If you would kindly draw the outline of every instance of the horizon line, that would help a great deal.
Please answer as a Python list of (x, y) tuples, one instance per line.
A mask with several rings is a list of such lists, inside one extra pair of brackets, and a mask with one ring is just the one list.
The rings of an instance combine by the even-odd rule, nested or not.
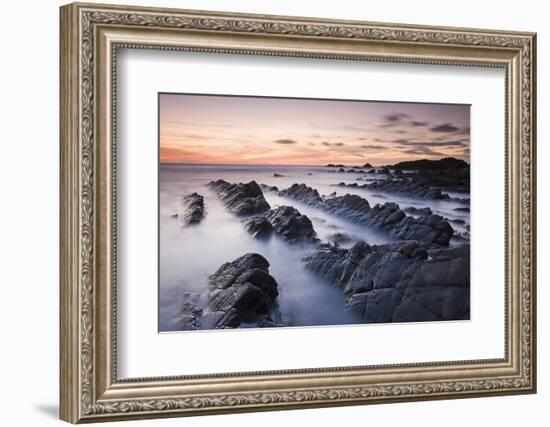
[[(282, 164), (260, 163), (211, 163), (189, 162), (175, 162), (169, 161), (167, 162), (159, 161), (159, 164), (174, 165), (192, 165), (215, 166), (285, 166), (308, 167), (327, 167), (328, 164), (342, 165), (345, 167), (363, 167), (365, 163), (373, 164), (367, 160), (361, 164), (346, 165), (338, 162), (334, 163), (330, 162), (325, 164)], [(452, 158), (458, 160), (463, 160), (466, 164), (470, 165), (470, 163), (462, 159), (452, 156), (446, 156), (436, 159), (425, 159), (427, 158), (417, 159), (403, 160), (393, 164), (372, 165), (373, 168), (378, 167), (383, 167), (392, 166), (398, 163), (426, 160), (437, 161), (448, 158)], [(343, 167), (341, 166), (334, 166), (337, 167)]]

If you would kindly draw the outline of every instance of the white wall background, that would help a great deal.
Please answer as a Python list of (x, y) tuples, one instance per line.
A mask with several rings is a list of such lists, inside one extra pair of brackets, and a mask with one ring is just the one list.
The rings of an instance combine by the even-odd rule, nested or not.
[[(0, 211), (0, 315), (2, 349), (0, 353), (0, 383), (1, 419), (3, 425), (47, 426), (62, 424), (57, 419), (58, 385), (58, 75), (58, 6), (63, 4), (56, 0), (5, 2), (2, 7), (0, 85), (0, 183), (2, 207)], [(550, 244), (543, 238), (550, 235), (550, 197), (548, 193), (550, 152), (545, 142), (549, 137), (550, 127), (542, 118), (550, 116), (550, 94), (545, 76), (550, 75), (550, 34), (544, 2), (534, 0), (512, 1), (505, 0), (484, 2), (467, 0), (456, 2), (395, 0), (388, 2), (277, 0), (266, 1), (226, 0), (161, 0), (133, 0), (132, 4), (303, 16), (534, 31), (538, 31), (538, 113), (539, 203), (538, 247), (539, 255), (538, 288), (539, 313), (538, 330), (539, 372), (539, 393), (534, 395), (292, 411), (245, 414), (195, 418), (129, 422), (125, 426), (165, 425), (210, 426), (227, 425), (252, 426), (311, 425), (330, 426), (348, 422), (354, 424), (428, 426), (521, 425), (546, 426), (550, 399), (550, 379), (549, 370), (550, 338), (547, 331), (550, 320), (550, 293), (547, 288), (550, 268), (544, 260), (550, 256)]]

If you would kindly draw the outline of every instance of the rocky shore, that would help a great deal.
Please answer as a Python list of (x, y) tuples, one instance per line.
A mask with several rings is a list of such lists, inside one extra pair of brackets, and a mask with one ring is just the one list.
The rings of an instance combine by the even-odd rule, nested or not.
[[(374, 168), (368, 163), (363, 166), (326, 165), (330, 172), (361, 174), (354, 183), (322, 183), (323, 187), (296, 182), (287, 168), (271, 175), (280, 186), (259, 184), (255, 181), (235, 183), (220, 179), (203, 183), (216, 194), (205, 193), (209, 210), (217, 197), (238, 222), (233, 221), (233, 231), (240, 226), (256, 240), (246, 239), (256, 245), (256, 249), (246, 248), (218, 262), (226, 261), (214, 271), (219, 264), (209, 270), (207, 289), (198, 293), (185, 293), (178, 316), (180, 326), (183, 330), (226, 328), (287, 326), (291, 317), (282, 316), (279, 304), (281, 289), (279, 283), (285, 284), (289, 280), (269, 251), (263, 252), (264, 245), (282, 244), (299, 254), (295, 259), (304, 275), (319, 277), (319, 286), (329, 285), (342, 290), (336, 293), (345, 300), (338, 303), (364, 323), (410, 322), (470, 319), (470, 233), (466, 215), (469, 211), (469, 198), (457, 199), (444, 191), (469, 193), (469, 165), (457, 159), (443, 159), (438, 161), (414, 161)], [(171, 216), (180, 216), (184, 226), (208, 226), (213, 216), (210, 212), (206, 221), (205, 197), (196, 191), (183, 196), (183, 210)], [(417, 199), (416, 207), (409, 206), (402, 208), (395, 202), (372, 204), (368, 199), (357, 194), (330, 193), (333, 186), (371, 190), (385, 194), (378, 197), (392, 199), (391, 194), (399, 194)], [(391, 243), (377, 245), (367, 242), (361, 231), (367, 228), (383, 233)], [(343, 220), (334, 226), (325, 214)], [(275, 273), (270, 273), (270, 265), (264, 254), (275, 264)], [(440, 205), (448, 202), (447, 208), (441, 212)], [(340, 223), (354, 223), (347, 228)], [(302, 178), (307, 182), (311, 172)], [(267, 243), (260, 240), (273, 238)], [(457, 208), (455, 202), (464, 203)], [(327, 192), (325, 196), (317, 188)]]
[(290, 243), (302, 242), (315, 242), (318, 240), (311, 221), (307, 216), (301, 214), (296, 208), (289, 206), (281, 206), (267, 211), (264, 215), (249, 218), (243, 221), (246, 229), (255, 237), (265, 238), (274, 233)]
[(259, 185), (254, 181), (247, 183), (232, 184), (220, 179), (220, 180), (210, 182), (208, 185), (215, 191), (220, 199), (230, 211), (236, 215), (242, 216), (258, 214), (266, 211), (271, 208), (265, 199), (262, 191)]
[[(376, 190), (382, 192), (435, 200), (443, 200), (451, 197), (443, 191), (470, 192), (470, 166), (464, 161), (452, 158), (445, 158), (440, 160), (423, 160), (402, 162), (377, 169), (362, 170), (340, 168), (337, 172), (376, 174), (373, 178), (360, 176), (356, 180), (369, 182), (361, 185), (356, 183), (348, 184), (341, 182), (338, 186)], [(470, 200), (463, 200), (464, 203)]]
[(302, 242), (314, 242), (318, 240), (312, 224), (309, 218), (299, 212), (296, 208), (289, 206), (281, 206), (271, 209), (264, 197), (261, 187), (255, 182), (233, 184), (220, 180), (208, 183), (229, 210), (238, 216), (247, 216), (242, 222), (245, 228), (253, 237), (266, 238), (274, 234), (291, 243)]
[(450, 248), (425, 249), (416, 241), (406, 241), (376, 246), (360, 241), (349, 249), (342, 249), (331, 247), (325, 245), (303, 259), (305, 266), (328, 282), (342, 289), (345, 294), (347, 306), (367, 323), (449, 320), (469, 319), (469, 284), (470, 280), (469, 243)]
[(449, 199), (449, 195), (444, 193), (438, 188), (434, 188), (424, 183), (416, 181), (410, 178), (389, 178), (387, 179), (383, 179), (361, 185), (355, 184), (351, 184), (339, 183), (338, 186), (360, 188), (390, 193), (401, 194), (411, 197), (423, 198), (436, 200)]
[(360, 196), (349, 194), (327, 198), (322, 198), (316, 190), (304, 184), (295, 184), (277, 193), (281, 196), (286, 197), (354, 222), (375, 228), (386, 233), (399, 240), (416, 240), (442, 246), (447, 246), (454, 233), (452, 226), (443, 217), (434, 214), (422, 215), (417, 218), (407, 215), (397, 204), (389, 202), (371, 207), (368, 201)]
[(225, 263), (209, 278), (208, 307), (203, 314), (202, 322), (207, 324), (214, 328), (237, 328), (244, 324), (260, 327), (277, 326), (274, 320), (277, 316), (276, 300), (279, 293), (277, 281), (269, 274), (269, 262), (261, 255), (254, 253), (248, 253), (230, 262)]

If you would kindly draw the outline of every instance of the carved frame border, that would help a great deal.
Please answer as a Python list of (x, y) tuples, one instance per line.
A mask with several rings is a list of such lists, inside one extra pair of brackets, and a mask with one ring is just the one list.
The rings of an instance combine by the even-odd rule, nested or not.
[[(298, 18), (84, 4), (72, 4), (61, 8), (61, 81), (60, 92), (61, 120), (61, 294), (61, 419), (74, 422), (276, 409), (489, 395), (503, 393), (530, 393), (535, 391), (536, 378), (535, 257), (536, 211), (535, 158), (535, 34), (465, 29), (427, 27), (362, 22), (317, 20)], [(520, 304), (516, 305), (519, 336), (518, 369), (514, 375), (468, 375), (451, 380), (419, 381), (400, 379), (399, 369), (410, 365), (370, 368), (396, 372), (380, 383), (360, 385), (319, 387), (305, 381), (303, 387), (276, 388), (257, 392), (216, 392), (216, 376), (209, 377), (213, 392), (186, 395), (166, 396), (147, 395), (148, 388), (156, 379), (138, 379), (144, 384), (142, 393), (123, 395), (124, 382), (116, 380), (116, 361), (111, 360), (108, 371), (111, 380), (103, 384), (97, 373), (103, 369), (97, 330), (99, 311), (97, 298), (102, 286), (95, 276), (98, 266), (97, 240), (106, 238), (98, 235), (98, 221), (110, 221), (97, 216), (98, 207), (97, 186), (98, 173), (106, 172), (98, 168), (97, 157), (98, 62), (96, 58), (98, 33), (102, 27), (146, 29), (150, 32), (171, 30), (236, 35), (272, 36), (292, 39), (297, 45), (303, 40), (325, 40), (331, 44), (341, 40), (391, 43), (410, 48), (412, 54), (370, 56), (368, 60), (387, 60), (414, 63), (466, 64), (482, 66), (502, 66), (503, 62), (492, 58), (466, 59), (424, 59), (425, 55), (416, 54), (413, 47), (454, 47), (459, 52), (472, 48), (511, 54), (507, 67), (508, 78), (518, 83), (514, 86), (520, 105), (506, 105), (519, 114), (519, 123), (507, 137), (512, 145), (517, 145), (521, 161), (517, 185), (521, 207), (519, 214), (520, 223), (508, 224), (522, 236), (511, 259), (519, 265), (520, 287), (511, 291), (518, 292)], [(304, 48), (288, 51), (197, 47), (189, 50), (217, 52), (299, 56), (366, 60), (344, 51), (341, 56), (333, 53), (310, 53)], [(112, 45), (112, 63), (116, 63), (116, 47), (180, 49), (176, 46), (159, 43), (149, 46), (129, 41)], [(157, 382), (163, 386), (186, 381), (182, 378), (158, 378)], [(461, 365), (467, 369), (468, 362), (424, 364), (433, 367)], [(113, 133), (116, 125), (115, 108), (109, 110)], [(108, 358), (116, 354), (116, 336), (114, 349), (108, 349)], [(108, 334), (117, 328), (115, 323), (106, 326)], [(330, 370), (334, 376), (347, 368), (335, 368)], [(117, 77), (113, 74), (110, 90), (114, 90)], [(299, 371), (304, 375), (324, 370)], [(235, 380), (238, 375), (221, 375)], [(116, 247), (116, 233), (111, 244)]]

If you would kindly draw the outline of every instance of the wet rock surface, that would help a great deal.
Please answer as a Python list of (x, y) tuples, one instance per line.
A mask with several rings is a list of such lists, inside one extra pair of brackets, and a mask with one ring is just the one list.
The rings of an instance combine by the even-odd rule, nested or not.
[(424, 183), (407, 178), (395, 179), (391, 178), (389, 179), (376, 181), (371, 183), (365, 184), (361, 187), (371, 190), (408, 195), (406, 196), (438, 200), (449, 199), (449, 195), (442, 193), (441, 189), (437, 188), (433, 188)]
[(279, 190), (277, 186), (270, 186), (262, 183), (261, 185), (260, 183), (260, 187), (263, 191), (267, 191), (278, 192)]
[[(311, 186), (301, 183), (290, 184), (288, 177), (272, 170), (272, 185), (259, 184), (255, 181), (233, 184), (234, 175), (206, 184), (211, 176), (202, 182), (214, 191), (227, 210), (237, 217), (232, 219), (234, 232), (239, 233), (239, 223), (255, 239), (273, 239), (268, 242), (246, 240), (247, 246), (236, 254), (248, 253), (222, 265), (207, 280), (201, 272), (204, 285), (199, 294), (185, 293), (182, 301), (176, 295), (173, 319), (177, 324), (176, 329), (191, 330), (220, 328), (274, 327), (293, 324), (300, 317), (286, 307), (288, 297), (287, 286), (296, 286), (295, 277), (287, 278), (278, 257), (271, 259), (281, 286), (270, 273), (268, 260), (258, 253), (273, 253), (262, 249), (288, 243), (293, 244), (292, 251), (298, 255), (284, 262), (301, 264), (298, 269), (315, 286), (334, 286), (341, 291), (330, 290), (332, 299), (340, 298), (338, 311), (349, 309), (345, 322), (386, 323), (470, 319), (470, 229), (468, 220), (469, 200), (460, 194), (445, 194), (442, 190), (469, 193), (469, 164), (454, 159), (450, 161), (407, 162), (364, 170), (361, 166), (328, 165), (335, 181), (329, 183), (323, 178)], [(197, 192), (183, 197), (184, 210), (172, 215), (187, 226), (200, 223), (206, 215), (204, 197)], [(391, 193), (422, 199), (410, 201), (401, 196), (405, 209), (393, 202), (373, 204), (359, 194), (341, 194), (335, 186), (372, 190), (372, 200), (396, 199)], [(392, 243), (373, 245), (365, 242), (374, 230), (386, 233), (386, 239), (372, 233), (373, 238)], [(232, 252), (205, 270), (212, 273), (224, 260), (231, 260), (235, 256)], [(310, 218), (314, 221), (323, 240), (321, 244)], [(320, 194), (314, 185), (320, 185), (326, 193)], [(434, 213), (443, 213), (448, 219)], [(313, 304), (310, 299), (303, 304)]]
[(265, 239), (271, 236), (273, 232), (273, 227), (269, 219), (263, 216), (255, 217), (248, 218), (242, 221), (242, 223), (247, 231), (255, 238)]
[(245, 229), (251, 233), (253, 237), (262, 238), (268, 237), (273, 233), (291, 243), (304, 242), (314, 243), (318, 240), (311, 220), (306, 216), (301, 214), (296, 208), (289, 206), (280, 206), (269, 211), (262, 215), (246, 219), (243, 222)]
[(463, 160), (451, 157), (447, 157), (442, 159), (437, 160), (433, 160), (423, 159), (419, 160), (403, 161), (388, 167), (399, 169), (414, 170), (433, 170), (456, 169), (461, 169), (469, 167), (468, 163)]
[(185, 195), (183, 199), (183, 209), (182, 220), (185, 226), (196, 224), (201, 222), (205, 215), (204, 200), (203, 196), (196, 193), (190, 193), (192, 194)]
[(406, 175), (411, 178), (416, 182), (432, 188), (438, 188), (442, 190), (464, 192), (470, 192), (470, 165), (461, 159), (451, 158), (444, 158), (439, 160), (426, 160), (428, 159), (401, 162), (389, 167), (398, 170), (406, 170), (412, 172)]
[(265, 199), (262, 191), (259, 185), (254, 180), (247, 183), (241, 183), (233, 184), (223, 180), (209, 182), (208, 186), (214, 190), (220, 199), (230, 211), (236, 215), (243, 216), (259, 214), (270, 209), (269, 205)]
[(323, 200), (317, 190), (310, 187), (304, 184), (299, 184), (295, 183), (290, 187), (286, 189), (279, 191), (279, 195), (301, 202), (309, 206), (316, 207), (319, 202), (320, 204)]
[(337, 232), (329, 236), (329, 244), (332, 242), (333, 247), (335, 245), (339, 246), (340, 245), (349, 243), (358, 239), (346, 233)]
[(313, 242), (317, 240), (316, 234), (311, 221), (307, 216), (301, 214), (296, 208), (289, 206), (281, 206), (267, 212), (264, 217), (269, 220), (273, 228), (274, 232), (289, 242)]
[(370, 245), (361, 240), (349, 249), (342, 249), (326, 245), (302, 259), (306, 267), (333, 285), (342, 289), (345, 293), (348, 309), (360, 316), (364, 322), (397, 322), (469, 319), (470, 313), (469, 297), (470, 269), (469, 264), (470, 248), (468, 243), (449, 248), (426, 249), (416, 241), (397, 242), (384, 245)]
[(416, 215), (430, 215), (432, 214), (432, 210), (428, 207), (420, 208), (412, 207), (408, 207), (404, 209), (405, 212), (410, 213)]
[(276, 300), (279, 293), (277, 281), (269, 274), (269, 262), (262, 256), (256, 253), (248, 253), (230, 262), (224, 263), (209, 279), (208, 309), (203, 313), (203, 321), (215, 328), (236, 328), (246, 324), (261, 327), (277, 325), (274, 320), (277, 316), (277, 307)]
[[(274, 233), (290, 243), (305, 242), (313, 243), (318, 240), (312, 223), (308, 217), (302, 214), (295, 208), (291, 206), (281, 206), (271, 209), (264, 197), (262, 190), (278, 192), (278, 188), (274, 186), (259, 185), (253, 181), (247, 184), (233, 184), (220, 180), (209, 184), (216, 192), (225, 205), (235, 214), (241, 216), (249, 216), (242, 221), (243, 226), (254, 238), (268, 238)], [(313, 194), (318, 194), (314, 189)]]
[[(440, 160), (423, 160), (402, 162), (379, 169), (375, 173), (386, 175), (363, 185), (341, 183), (337, 185), (373, 190), (425, 199), (438, 200), (451, 199), (460, 202), (469, 203), (469, 199), (453, 199), (443, 191), (463, 192), (470, 193), (470, 166), (464, 161), (453, 158), (447, 158)], [(372, 181), (359, 176), (358, 180)]]
[(320, 196), (317, 191), (303, 184), (295, 184), (286, 189), (279, 191), (279, 195), (293, 199), (322, 210), (344, 219), (379, 229), (400, 240), (417, 240), (447, 247), (454, 231), (449, 222), (439, 215), (430, 214), (414, 218), (405, 214), (396, 203), (377, 204), (372, 208), (367, 200), (357, 195), (348, 194), (325, 199)]

